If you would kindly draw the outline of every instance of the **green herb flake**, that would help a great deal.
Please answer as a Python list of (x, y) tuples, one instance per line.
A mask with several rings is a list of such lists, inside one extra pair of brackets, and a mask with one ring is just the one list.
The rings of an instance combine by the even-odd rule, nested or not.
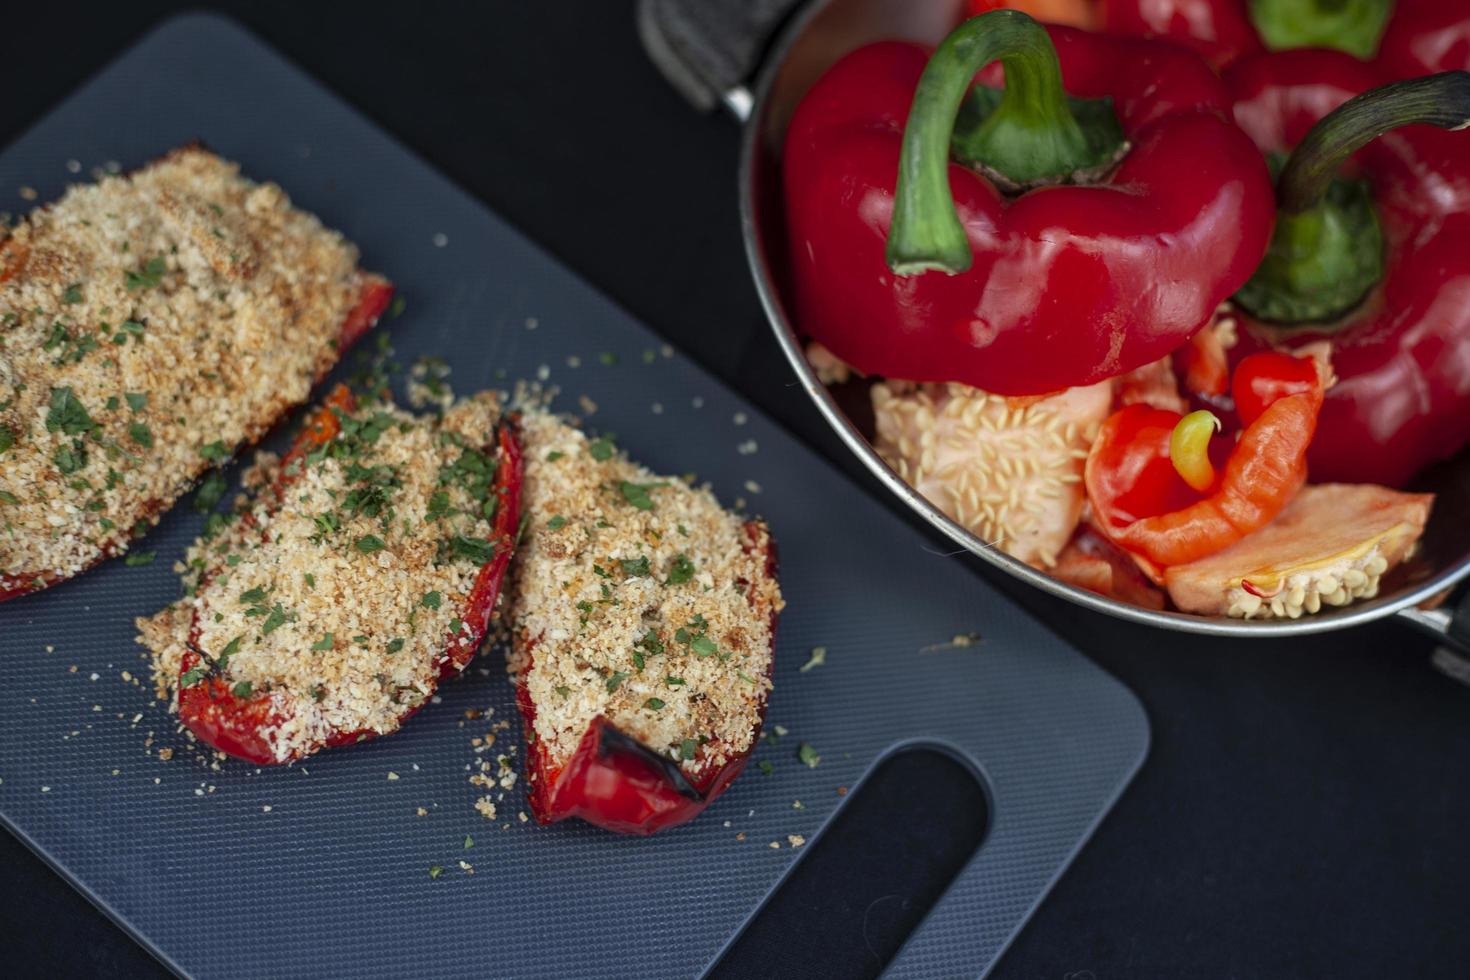
[(718, 652), (718, 646), (705, 635), (701, 634), (692, 637), (689, 645), (691, 650), (700, 658), (705, 658)]
[(254, 604), (262, 602), (266, 597), (267, 593), (265, 589), (261, 587), (256, 587), (240, 594), (239, 601), (243, 604)]
[(386, 648), (386, 652), (391, 655), (400, 652), (403, 648), (406, 641), (402, 638), (394, 638), (387, 643)]
[(764, 775), (772, 775), (775, 769), (769, 760), (760, 760), (757, 765)]
[(467, 850), (473, 848), (475, 844), (473, 837), (469, 835), (467, 835), (464, 840), (463, 845), (463, 849)]
[(825, 664), (826, 660), (827, 648), (823, 646), (812, 647), (808, 661), (799, 668), (799, 672), (806, 672), (817, 667)]
[(406, 307), (406, 299), (401, 295), (395, 295), (391, 303), (388, 311), (389, 317), (395, 319), (403, 314)]
[(249, 697), (253, 690), (253, 686), (252, 682), (248, 680), (237, 682), (232, 688), (232, 692), (236, 697), (243, 698)]
[(494, 558), (496, 549), (493, 543), (460, 535), (456, 535), (449, 543), (455, 556), (469, 560), (481, 565), (487, 564)]
[(440, 866), (435, 865), (429, 868), (429, 876), (431, 880), (437, 880), (442, 874), (444, 869)]
[(142, 288), (150, 288), (158, 286), (166, 269), (165, 261), (162, 257), (156, 256), (146, 261), (142, 272), (125, 271), (125, 287), (130, 291)]
[(13, 505), (18, 505), (20, 502), (19, 498), (9, 491), (0, 490), (0, 502), (2, 502)]
[(622, 683), (629, 675), (625, 672), (619, 671), (615, 671), (605, 680), (605, 686), (608, 693), (612, 693), (616, 691)]
[(16, 436), (13, 430), (6, 426), (0, 425), (0, 455), (8, 450), (15, 444)]
[(666, 684), (670, 687), (685, 686), (686, 682), (682, 677), (671, 675), (666, 676)]
[(130, 567), (145, 566), (151, 564), (156, 558), (156, 551), (147, 551), (145, 552), (131, 552), (127, 554), (124, 560), (125, 565)]
[(588, 443), (588, 452), (595, 461), (604, 462), (612, 458), (615, 453), (615, 447), (610, 433)]
[(679, 553), (675, 558), (664, 584), (669, 585), (678, 585), (688, 583), (693, 577), (696, 570), (694, 565), (685, 554)]
[(799, 761), (810, 768), (816, 768), (820, 762), (820, 757), (812, 746), (808, 743), (802, 742), (798, 748), (797, 757)]
[(262, 626), (262, 635), (268, 635), (276, 629), (294, 619), (294, 615), (288, 613), (280, 603), (276, 603), (270, 610), (268, 615)]
[(74, 283), (66, 287), (62, 297), (62, 303), (68, 305), (74, 305), (83, 301), (82, 288), (80, 283)]
[(228, 643), (222, 651), (219, 658), (220, 661), (224, 661), (234, 654), (237, 653), (244, 639), (244, 634), (237, 636)]
[(312, 644), (311, 649), (314, 651), (322, 651), (331, 650), (334, 645), (334, 637), (333, 633), (329, 632), (323, 634), (319, 640)]
[(217, 464), (224, 462), (229, 457), (229, 451), (222, 440), (216, 440), (198, 448), (199, 454), (209, 462)]
[(679, 754), (681, 759), (685, 761), (691, 761), (695, 758), (697, 750), (697, 742), (693, 739), (685, 739), (681, 742)]
[(554, 690), (560, 697), (565, 698), (569, 696), (571, 692), (570, 688), (564, 685), (557, 685)]
[(188, 688), (197, 684), (205, 678), (209, 672), (209, 668), (203, 664), (199, 664), (184, 673), (180, 679), (180, 686), (183, 688)]
[(562, 515), (554, 515), (547, 523), (548, 529), (554, 531), (559, 529), (566, 525), (567, 521)]
[(308, 588), (314, 590), (316, 586), (315, 576), (311, 573), (308, 572), (303, 574), (304, 581)]
[(125, 392), (124, 397), (131, 411), (135, 413), (143, 410), (146, 406), (148, 399), (147, 393)]
[(635, 559), (620, 559), (620, 565), (625, 575), (632, 577), (648, 577), (651, 573), (649, 559), (645, 555)]
[(355, 542), (354, 545), (358, 551), (366, 555), (370, 555), (382, 550), (386, 547), (384, 543), (379, 537), (370, 534), (359, 537)]
[(647, 709), (657, 711), (662, 709), (667, 705), (664, 701), (655, 697), (646, 700), (643, 707)]
[(450, 634), (456, 634), (460, 632), (464, 625), (462, 620), (458, 617), (451, 618), (449, 625)]
[(442, 597), (440, 591), (429, 591), (421, 599), (421, 605), (426, 608), (437, 610), (441, 607)]
[(563, 458), (565, 454), (560, 451), (553, 450), (547, 453), (544, 459), (548, 462), (555, 462)]
[(635, 508), (642, 510), (654, 510), (654, 503), (647, 491), (667, 486), (666, 483), (659, 482), (643, 484), (638, 484), (624, 480), (619, 482), (619, 490), (626, 501)]
[(48, 411), (45, 421), (46, 429), (51, 432), (60, 432), (70, 436), (78, 436), (96, 429), (96, 424), (69, 386), (51, 388)]
[(613, 352), (609, 351), (599, 352), (597, 356), (600, 363), (605, 366), (615, 366), (618, 362), (618, 356)]
[(151, 449), (154, 444), (152, 433), (146, 424), (139, 422), (131, 422), (128, 428), (128, 435), (132, 442), (146, 449)]

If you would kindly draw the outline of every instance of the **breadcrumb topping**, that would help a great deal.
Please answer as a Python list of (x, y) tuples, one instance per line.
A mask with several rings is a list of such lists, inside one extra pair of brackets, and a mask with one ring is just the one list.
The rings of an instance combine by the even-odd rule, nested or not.
[(510, 669), (521, 674), (535, 708), (534, 733), (557, 765), (570, 756), (597, 715), (690, 772), (721, 764), (751, 749), (770, 687), (774, 617), (783, 604), (778, 586), (766, 567), (771, 541), (764, 524), (725, 512), (709, 491), (656, 475), (623, 457), (606, 439), (593, 440), (553, 415), (538, 411), (523, 416), (522, 427), (527, 462), (523, 501), (533, 518), (520, 549), (512, 595), (515, 630)]
[(444, 663), (448, 637), (470, 634), (461, 617), (480, 569), (494, 551), (492, 519), (498, 500), (492, 485), (497, 465), (493, 435), (501, 413), (497, 396), (489, 392), (458, 402), (440, 418), (413, 415), (382, 402), (342, 415), (342, 428), (332, 441), (279, 471), (256, 475), (268, 483), (247, 502), (245, 514), (215, 539), (200, 539), (188, 555), (189, 572), (199, 582), (189, 598), (154, 617), (138, 620), (139, 640), (155, 653), (155, 682), (165, 697), (177, 690), (181, 657), (191, 639), (236, 692), (268, 692), (283, 723), (265, 734), (279, 759), (295, 758), (338, 732), (390, 733), (435, 690)]
[(357, 249), (311, 215), (294, 208), (278, 185), (253, 183), (239, 175), (237, 166), (201, 148), (188, 146), (132, 174), (72, 188), (62, 199), (0, 235), (0, 591), (36, 587), (72, 576), (101, 558), (127, 550), (130, 537), (175, 501), (211, 464), (223, 461), (240, 443), (257, 439), (284, 410), (305, 400), (314, 381), (336, 361), (338, 333), (369, 279), (356, 269)]

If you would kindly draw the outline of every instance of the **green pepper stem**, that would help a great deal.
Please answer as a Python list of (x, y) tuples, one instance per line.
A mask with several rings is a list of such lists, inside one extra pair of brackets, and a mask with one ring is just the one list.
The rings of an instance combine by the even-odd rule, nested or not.
[(998, 59), (1005, 68), (1006, 89), (1000, 103), (969, 138), (972, 148), (981, 143), (980, 158), (1001, 173), (1018, 181), (1073, 172), (1093, 163), (1094, 152), (1070, 108), (1062, 86), (1059, 61), (1045, 29), (1030, 17), (1015, 10), (996, 10), (967, 20), (945, 38), (928, 62), (917, 86), (903, 136), (892, 224), (887, 243), (887, 263), (897, 275), (912, 275), (933, 269), (956, 274), (969, 269), (974, 257), (954, 204), (948, 178), (951, 139), (957, 115), (977, 72)]
[(1376, 53), (1393, 7), (1393, 0), (1249, 0), (1249, 16), (1269, 51), (1319, 47), (1340, 50), (1362, 59), (1370, 59)]
[(1304, 212), (1319, 205), (1343, 163), (1363, 146), (1391, 130), (1411, 124), (1425, 124), (1452, 131), (1470, 126), (1470, 72), (1452, 71), (1405, 81), (1393, 82), (1360, 94), (1318, 121), (1292, 153), (1278, 181), (1277, 196), (1280, 209), (1290, 215)]

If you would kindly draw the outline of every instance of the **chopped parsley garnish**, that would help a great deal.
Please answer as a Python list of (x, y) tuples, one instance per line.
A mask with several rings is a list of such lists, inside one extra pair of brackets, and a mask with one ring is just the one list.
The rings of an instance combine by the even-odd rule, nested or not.
[(561, 528), (567, 523), (566, 519), (561, 515), (554, 515), (547, 523), (547, 528), (554, 531)]
[(669, 585), (678, 585), (690, 582), (695, 572), (695, 567), (685, 554), (682, 553), (676, 556), (664, 584)]
[(814, 668), (825, 664), (827, 650), (824, 646), (812, 647), (808, 661), (799, 668), (799, 672), (807, 672)]
[(125, 392), (124, 397), (131, 411), (138, 412), (142, 410), (147, 404), (148, 396), (146, 393)]
[(430, 591), (423, 595), (421, 599), (421, 605), (426, 608), (437, 610), (441, 607), (441, 603), (442, 597), (440, 591)]
[(662, 482), (639, 484), (624, 480), (619, 482), (619, 490), (626, 501), (635, 508), (642, 510), (654, 510), (654, 503), (647, 491), (667, 486), (667, 484)]
[(494, 543), (475, 539), (461, 535), (457, 535), (451, 539), (450, 544), (453, 553), (458, 557), (470, 560), (482, 565), (488, 563), (494, 558), (496, 549)]
[(764, 775), (769, 775), (773, 774), (774, 768), (772, 764), (769, 760), (760, 760), (757, 765)]
[(444, 491), (436, 491), (431, 494), (425, 514), (425, 521), (436, 521), (448, 516), (452, 513), (448, 493)]
[(128, 428), (129, 439), (136, 444), (144, 448), (153, 448), (154, 442), (151, 431), (145, 423), (137, 422), (131, 422)]
[(693, 739), (685, 739), (681, 742), (679, 754), (681, 759), (685, 761), (690, 761), (695, 758), (697, 749), (697, 742)]
[(45, 422), (46, 429), (51, 432), (61, 432), (70, 436), (82, 435), (95, 429), (96, 424), (69, 386), (51, 388), (49, 407)]
[(563, 458), (565, 454), (560, 451), (553, 450), (547, 453), (544, 459), (548, 462), (555, 462)]
[(400, 652), (403, 648), (406, 641), (402, 638), (394, 638), (387, 643), (386, 648), (386, 652), (391, 655)]
[(156, 559), (156, 551), (148, 551), (146, 552), (131, 552), (127, 554), (124, 560), (125, 565), (132, 567), (149, 565)]
[(308, 588), (314, 590), (316, 586), (316, 581), (314, 575), (308, 572), (303, 574), (304, 581)]
[(390, 317), (395, 319), (401, 315), (406, 308), (406, 301), (402, 295), (396, 295), (391, 302), (388, 313)]
[(314, 651), (324, 651), (332, 649), (334, 645), (334, 633), (328, 632), (323, 634), (321, 638), (312, 644), (311, 649)]
[(615, 353), (608, 351), (604, 351), (597, 355), (600, 363), (606, 366), (613, 366), (617, 364), (618, 358)]
[(470, 849), (474, 847), (475, 843), (473, 837), (467, 834), (464, 840), (463, 849)]
[(436, 880), (443, 874), (443, 868), (437, 865), (429, 867), (429, 876), (432, 880)]
[(71, 444), (58, 447), (54, 455), (54, 461), (60, 471), (64, 474), (69, 475), (83, 468), (86, 464), (87, 456), (85, 448), (79, 440), (74, 440)]
[(686, 527), (681, 523), (676, 525), (677, 531), (681, 536), (688, 537), (689, 533)]
[(799, 761), (810, 768), (816, 768), (820, 761), (820, 757), (812, 746), (808, 743), (802, 742), (799, 747), (797, 754)]
[(312, 537), (313, 543), (321, 543), (326, 536), (340, 529), (340, 519), (335, 512), (327, 512), (322, 514), (313, 516), (316, 531)]
[(454, 617), (449, 624), (449, 629), (452, 634), (457, 634), (463, 629), (464, 623), (459, 617)]
[(636, 669), (640, 672), (645, 668), (646, 662), (642, 652), (635, 648), (630, 655)]
[(227, 488), (226, 480), (220, 470), (211, 470), (201, 482), (192, 503), (193, 509), (199, 513), (208, 513), (216, 506), (223, 497)]
[(625, 672), (619, 671), (615, 671), (605, 680), (605, 686), (608, 693), (612, 693), (616, 691), (621, 684), (629, 675)]
[(613, 439), (613, 435), (610, 433), (588, 443), (588, 452), (595, 461), (604, 462), (612, 458), (616, 451)]
[(16, 436), (13, 430), (6, 426), (0, 426), (0, 453), (3, 453), (9, 449), (15, 444)]
[(140, 340), (145, 329), (144, 323), (133, 320), (127, 320), (119, 325), (118, 330), (111, 338), (113, 345), (121, 345), (125, 343), (130, 335)]
[(74, 283), (66, 287), (62, 297), (62, 303), (68, 305), (74, 305), (83, 301), (81, 283)]
[(294, 621), (294, 614), (288, 613), (280, 603), (276, 603), (270, 610), (268, 615), (262, 626), (262, 635), (268, 635), (276, 629), (290, 621)]
[(737, 675), (740, 679), (753, 686), (757, 684), (756, 680), (745, 674), (743, 670), (737, 670)]
[(243, 634), (234, 638), (225, 646), (220, 655), (219, 659), (222, 663), (238, 651), (244, 639)]
[(150, 288), (159, 285), (166, 268), (165, 260), (158, 255), (146, 261), (142, 272), (125, 271), (125, 280), (126, 288), (130, 291), (141, 288)]
[(681, 686), (685, 686), (686, 682), (682, 677), (671, 675), (666, 676), (666, 684), (671, 687)]
[(665, 707), (665, 702), (657, 697), (647, 699), (644, 704), (644, 708), (657, 711)]
[(357, 538), (354, 544), (357, 550), (366, 555), (370, 555), (382, 550), (386, 547), (384, 543), (379, 537), (370, 534)]
[(243, 604), (255, 604), (263, 602), (266, 597), (267, 593), (265, 589), (261, 587), (256, 587), (240, 594), (239, 601)]
[(188, 688), (197, 684), (205, 678), (209, 672), (209, 668), (205, 665), (201, 663), (187, 671), (180, 677), (180, 686), (183, 688)]
[(560, 697), (565, 698), (569, 696), (571, 692), (569, 687), (562, 685), (557, 685), (554, 690)]
[(645, 555), (635, 559), (621, 559), (620, 564), (624, 573), (630, 577), (648, 577), (651, 573), (649, 559)]
[(0, 490), (0, 501), (9, 504), (16, 505), (20, 503), (19, 498), (9, 491)]
[(641, 648), (646, 651), (649, 655), (659, 655), (663, 653), (665, 648), (658, 636), (656, 629), (651, 628), (635, 643), (635, 647)]
[(208, 461), (217, 464), (228, 459), (229, 451), (222, 440), (216, 440), (199, 448), (199, 454)]
[(700, 634), (691, 638), (689, 646), (696, 655), (701, 658), (705, 658), (718, 652), (718, 646), (704, 634)]
[(253, 686), (252, 682), (248, 680), (237, 682), (232, 688), (232, 692), (236, 697), (243, 698), (249, 697), (253, 690)]

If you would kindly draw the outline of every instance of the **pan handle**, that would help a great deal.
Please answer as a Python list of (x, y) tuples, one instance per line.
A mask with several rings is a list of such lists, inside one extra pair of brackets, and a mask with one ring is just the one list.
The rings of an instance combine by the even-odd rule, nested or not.
[(1398, 616), (1441, 642), (1432, 653), (1431, 662), (1440, 671), (1463, 684), (1470, 685), (1470, 589), (1464, 589), (1439, 607), (1428, 609), (1412, 607), (1399, 611)]
[(775, 33), (802, 0), (639, 0), (637, 11), (638, 33), (647, 53), (665, 77), (684, 98), (702, 112), (723, 104), (743, 121), (749, 114), (752, 100), (745, 83), (752, 77)]

